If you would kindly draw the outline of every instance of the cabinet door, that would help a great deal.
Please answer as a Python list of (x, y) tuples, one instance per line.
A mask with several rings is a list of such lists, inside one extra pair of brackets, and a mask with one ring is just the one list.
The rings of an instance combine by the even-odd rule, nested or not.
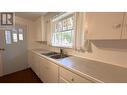
[(68, 81), (60, 76), (59, 81), (59, 83), (70, 83)]
[(43, 82), (50, 83), (58, 83), (58, 66), (55, 64), (43, 58), (41, 58), (40, 65), (40, 77)]
[(29, 65), (33, 71), (34, 69), (34, 53), (31, 51), (29, 51), (28, 54), (28, 61)]
[(35, 22), (35, 29), (36, 37), (36, 41), (41, 41), (42, 40), (41, 37), (42, 39), (41, 26), (41, 18), (38, 18)]
[(29, 59), (29, 64), (32, 69), (36, 74), (39, 78), (40, 75), (40, 65), (39, 67), (40, 64), (39, 59), (39, 55), (37, 55), (37, 54), (33, 52), (29, 52), (29, 56), (28, 59), (29, 57), (28, 61)]
[(34, 70), (37, 76), (40, 77), (40, 64), (39, 55), (35, 54), (34, 55)]
[(49, 61), (46, 62), (48, 63), (46, 67), (47, 73), (47, 82), (50, 83), (58, 83), (58, 66), (55, 64)]
[(124, 17), (124, 21), (122, 34), (121, 39), (127, 39), (127, 13), (125, 13)]
[(45, 83), (47, 79), (47, 72), (46, 68), (47, 60), (43, 59), (45, 58), (40, 57), (40, 79)]
[(86, 38), (89, 39), (96, 39), (94, 40), (99, 39), (120, 39), (121, 34), (122, 30), (122, 26), (123, 22), (124, 13), (119, 12), (115, 13), (115, 12), (110, 13), (112, 12), (108, 13), (109, 12), (101, 13), (103, 12), (99, 13), (94, 12), (92, 13), (87, 13), (86, 17), (87, 23), (87, 29), (88, 27), (87, 31), (88, 30), (86, 34)]
[(36, 41), (45, 41), (46, 40), (45, 36), (44, 25), (44, 17), (42, 16), (38, 18), (35, 22), (35, 29), (36, 37)]

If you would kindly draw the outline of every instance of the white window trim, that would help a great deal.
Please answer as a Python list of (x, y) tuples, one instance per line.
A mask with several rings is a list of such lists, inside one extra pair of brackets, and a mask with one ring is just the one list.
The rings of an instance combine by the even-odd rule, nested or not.
[[(64, 13), (64, 14), (56, 16), (52, 21), (53, 21), (53, 23), (56, 23), (64, 19), (68, 18), (74, 15), (74, 14), (72, 11), (71, 13)], [(74, 33), (72, 32), (72, 45), (71, 46), (63, 46), (64, 45), (60, 46), (60, 45), (56, 45), (56, 44), (54, 44), (51, 42), (52, 44), (51, 44), (53, 47), (70, 48), (70, 49), (73, 48), (73, 40), (75, 39), (73, 38)], [(53, 37), (53, 34), (55, 31), (54, 27), (55, 27), (55, 24), (53, 24), (53, 28), (52, 29), (53, 31), (52, 31), (52, 37)], [(75, 23), (74, 23), (74, 28), (72, 30), (75, 31)], [(54, 39), (52, 38), (52, 39)], [(75, 21), (75, 20), (74, 20)], [(71, 30), (71, 29), (70, 30)], [(67, 30), (66, 30), (67, 31)]]
[(73, 12), (69, 12), (69, 13), (60, 14), (56, 16), (53, 18), (53, 22), (55, 22), (63, 19), (74, 14)]

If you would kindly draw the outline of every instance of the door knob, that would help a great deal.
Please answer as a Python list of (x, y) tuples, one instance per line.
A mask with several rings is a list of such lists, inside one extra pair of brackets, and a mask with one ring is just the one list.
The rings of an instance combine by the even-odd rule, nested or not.
[(1, 52), (2, 51), (6, 50), (4, 48), (0, 48)]

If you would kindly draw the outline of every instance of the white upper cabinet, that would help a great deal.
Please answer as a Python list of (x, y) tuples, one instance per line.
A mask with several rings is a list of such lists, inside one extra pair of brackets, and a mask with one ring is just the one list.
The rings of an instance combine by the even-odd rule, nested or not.
[(46, 41), (46, 36), (44, 26), (44, 17), (42, 16), (38, 18), (35, 22), (35, 34), (36, 32), (35, 36), (36, 34), (36, 39), (34, 40), (39, 41)]
[(121, 39), (127, 39), (127, 13), (125, 13), (124, 18), (123, 29)]
[[(122, 30), (123, 26), (123, 21), (124, 13), (120, 12), (104, 12), (104, 13), (102, 12), (98, 13), (100, 12), (91, 13), (93, 12), (89, 13), (89, 11), (86, 16), (87, 23), (87, 27), (86, 38), (89, 39), (98, 40), (103, 39), (101, 40), (106, 39), (120, 39), (121, 37)], [(127, 33), (126, 34), (127, 36)]]

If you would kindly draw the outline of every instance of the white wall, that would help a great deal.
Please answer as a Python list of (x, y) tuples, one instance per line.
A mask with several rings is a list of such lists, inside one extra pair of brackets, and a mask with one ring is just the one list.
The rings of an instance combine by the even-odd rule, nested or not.
[(16, 16), (16, 23), (21, 24), (27, 26), (27, 48), (30, 49), (36, 48), (40, 48), (41, 44), (40, 46), (40, 43), (35, 42), (35, 32), (36, 34), (35, 28), (34, 21), (25, 19), (20, 17)]
[[(117, 48), (119, 47), (114, 48), (114, 47), (112, 48), (110, 44), (108, 45), (106, 46), (108, 47), (97, 46), (95, 42), (93, 42), (95, 43), (91, 42), (91, 52), (82, 52), (84, 53), (80, 52), (77, 52), (71, 49), (64, 49), (64, 50), (66, 53), (81, 57), (86, 58), (93, 60), (94, 60), (107, 63), (110, 64), (116, 65), (124, 67), (127, 67), (127, 44), (125, 47), (125, 43), (127, 42), (123, 41), (123, 42), (118, 41), (117, 44), (120, 45), (121, 45), (122, 42), (122, 47), (124, 48)], [(59, 52), (59, 48), (55, 48), (47, 46), (42, 46), (44, 47), (42, 48), (46, 47), (44, 48), (46, 49), (54, 51)], [(102, 42), (100, 43), (101, 45), (105, 44), (105, 40), (102, 44)], [(111, 41), (113, 45), (114, 42), (115, 41)]]
[[(111, 40), (110, 41), (106, 40), (108, 41), (92, 41), (91, 44), (91, 52), (87, 52), (81, 53), (75, 51), (71, 49), (65, 49), (65, 53), (66, 52), (70, 54), (74, 54), (74, 55), (90, 59), (99, 61), (104, 62), (110, 64), (112, 64), (120, 66), (127, 67), (127, 40), (113, 40), (115, 41)], [(57, 48), (50, 47), (45, 45), (42, 45), (43, 48), (59, 52), (59, 49)], [(48, 15), (46, 15), (45, 20), (50, 17), (54, 15), (52, 13), (52, 15), (50, 14)]]
[[(65, 52), (86, 58), (99, 61), (104, 62), (110, 64), (118, 65), (120, 66), (127, 67), (127, 45), (126, 40), (118, 40), (116, 41), (92, 41), (91, 44), (91, 52), (87, 52), (81, 53), (75, 51), (71, 49), (65, 49)], [(27, 34), (28, 42), (28, 49), (39, 48), (48, 49), (50, 50), (59, 52), (59, 49), (57, 48), (50, 47), (42, 44), (40, 43), (35, 42), (35, 34), (36, 32), (34, 27), (34, 23), (35, 22), (24, 19), (18, 17), (18, 21), (21, 23), (28, 24), (28, 30)], [(46, 20), (46, 19), (52, 16), (57, 13), (51, 13), (45, 16), (45, 22)]]

